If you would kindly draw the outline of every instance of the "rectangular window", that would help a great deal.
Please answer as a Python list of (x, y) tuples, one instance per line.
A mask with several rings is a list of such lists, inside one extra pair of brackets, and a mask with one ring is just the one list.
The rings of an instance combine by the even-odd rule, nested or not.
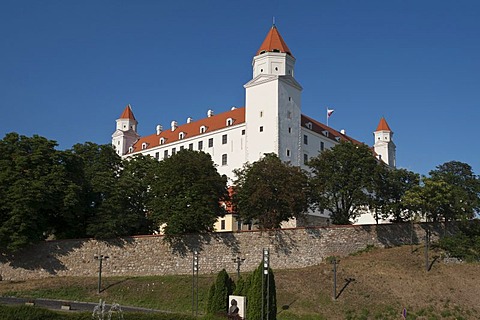
[(164, 158), (168, 158), (168, 150), (164, 150)]
[(259, 131), (262, 132), (263, 132), (263, 126), (260, 126)]
[(213, 147), (213, 138), (210, 138), (208, 141), (208, 146), (209, 148)]
[(292, 131), (291, 127), (289, 127), (288, 130), (289, 133), (293, 132)]
[(172, 148), (172, 155), (176, 154), (176, 148)]
[(290, 151), (288, 148), (286, 151), (286, 156), (289, 157), (290, 157)]
[(320, 142), (320, 150), (323, 151), (324, 149), (324, 142)]
[(304, 135), (303, 139), (304, 137), (303, 141), (304, 139), (304, 144), (307, 145), (308, 145), (308, 136), (306, 135)]
[(222, 157), (222, 165), (227, 165), (227, 154), (223, 154)]
[(184, 150), (184, 146), (181, 146), (180, 148), (180, 152), (182, 150)]
[(225, 134), (223, 135), (222, 136), (222, 144), (227, 144), (227, 135)]
[(306, 154), (304, 154), (304, 163), (305, 165), (308, 161), (308, 155)]
[(193, 150), (193, 143), (190, 143), (189, 146), (188, 150), (189, 148), (189, 150)]
[(245, 135), (245, 130), (243, 129), (241, 134), (244, 135)]
[(199, 141), (198, 144), (198, 149), (200, 152), (203, 148), (203, 141)]
[(225, 230), (226, 225), (225, 224), (225, 220), (221, 220), (220, 223), (221, 221), (221, 227), (220, 228), (221, 230)]
[(156, 152), (155, 155), (155, 159), (157, 159), (158, 161), (159, 157), (159, 152)]

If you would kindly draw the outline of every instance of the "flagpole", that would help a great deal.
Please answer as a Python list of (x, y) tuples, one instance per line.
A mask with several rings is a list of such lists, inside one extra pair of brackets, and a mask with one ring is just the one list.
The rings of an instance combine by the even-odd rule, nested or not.
[(328, 113), (328, 107), (326, 108), (327, 110), (326, 114), (326, 118), (327, 128), (329, 126), (328, 123), (329, 118)]

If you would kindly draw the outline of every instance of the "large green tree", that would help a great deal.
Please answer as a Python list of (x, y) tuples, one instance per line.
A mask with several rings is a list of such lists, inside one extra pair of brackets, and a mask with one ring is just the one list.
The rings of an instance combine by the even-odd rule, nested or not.
[(235, 184), (235, 191), (233, 197), (234, 206), (238, 212), (241, 219), (246, 222), (255, 222), (261, 229), (279, 228), (282, 222), (294, 217), (300, 217), (308, 210), (309, 204), (309, 192), (308, 177), (302, 169), (281, 161), (275, 154), (266, 154), (263, 158), (251, 164), (245, 164), (242, 169), (234, 170), (237, 177)]
[(454, 195), (452, 210), (446, 218), (457, 218), (455, 217), (471, 218), (480, 211), (480, 181), (479, 176), (475, 175), (470, 165), (457, 161), (450, 161), (436, 167), (435, 170), (430, 171), (431, 178), (436, 181), (443, 181), (452, 187)]
[(337, 224), (350, 224), (359, 215), (361, 210), (367, 207), (369, 203), (369, 194), (373, 192), (373, 178), (376, 166), (379, 165), (368, 146), (361, 144), (354, 144), (350, 142), (342, 142), (328, 150), (324, 151), (309, 161), (308, 165), (311, 169), (313, 175), (311, 179), (313, 194), (316, 205), (322, 210), (328, 210), (331, 214), (332, 223)]
[(66, 196), (71, 192), (75, 192), (75, 189), (68, 177), (61, 152), (55, 150), (56, 142), (36, 135), (28, 137), (14, 133), (9, 133), (0, 142), (0, 203), (0, 246), (2, 250), (15, 251), (27, 245), (44, 239), (50, 236), (55, 232), (54, 223), (63, 211), (63, 203)]
[(122, 160), (119, 172), (115, 178), (113, 187), (109, 194), (109, 196), (105, 198), (95, 214), (90, 220), (88, 226), (88, 233), (98, 238), (107, 238), (143, 234), (151, 234), (153, 231), (153, 225), (148, 213), (148, 205), (152, 199), (152, 194), (150, 187), (153, 181), (159, 162), (150, 156), (139, 155), (128, 159)]
[(152, 218), (158, 225), (164, 224), (163, 230), (167, 237), (175, 236), (186, 233), (192, 233), (214, 231), (214, 224), (218, 218), (226, 214), (221, 202), (229, 199), (226, 186), (227, 180), (226, 176), (222, 176), (218, 173), (210, 155), (201, 152), (185, 149), (160, 162), (154, 181), (151, 186), (154, 197), (151, 203), (150, 210)]
[(378, 224), (380, 218), (385, 220), (389, 219), (393, 222), (401, 222), (409, 219), (408, 211), (405, 207), (402, 201), (405, 192), (419, 185), (419, 175), (405, 169), (395, 169), (381, 164), (376, 166), (373, 178), (373, 191), (370, 195), (370, 201), (369, 206)]
[(79, 233), (78, 236), (90, 236), (100, 238), (104, 238), (113, 235), (112, 230), (106, 229), (102, 229), (100, 225), (104, 226), (106, 221), (102, 218), (108, 219), (113, 218), (117, 208), (112, 207), (112, 198), (115, 193), (115, 188), (121, 169), (121, 159), (110, 145), (100, 145), (91, 142), (87, 142), (83, 144), (75, 144), (68, 152), (79, 161), (79, 170), (78, 182), (82, 188), (80, 199), (82, 210), (82, 214), (69, 221), (78, 224)]
[(447, 221), (472, 218), (479, 209), (480, 180), (474, 175), (469, 164), (453, 161), (437, 166), (437, 169), (430, 172), (430, 177), (423, 177), (421, 184), (406, 192), (402, 200), (405, 206), (412, 212), (420, 215), (421, 217), (430, 221)]

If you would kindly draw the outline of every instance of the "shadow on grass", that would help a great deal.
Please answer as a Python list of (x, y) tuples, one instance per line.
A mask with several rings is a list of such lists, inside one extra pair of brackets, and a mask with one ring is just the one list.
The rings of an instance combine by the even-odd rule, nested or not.
[(344, 285), (335, 298), (336, 299), (338, 299), (350, 284), (351, 283), (355, 281), (357, 281), (353, 278), (348, 278), (346, 279), (345, 280), (345, 281)]

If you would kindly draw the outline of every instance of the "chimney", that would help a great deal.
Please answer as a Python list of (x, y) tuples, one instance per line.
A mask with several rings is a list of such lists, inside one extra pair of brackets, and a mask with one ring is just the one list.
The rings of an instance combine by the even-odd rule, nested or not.
[(343, 129), (339, 132), (343, 135), (346, 135), (346, 133), (345, 129)]
[(157, 125), (156, 128), (156, 134), (159, 135), (160, 135), (161, 131), (162, 133), (163, 127), (161, 125)]
[(176, 121), (172, 121), (171, 124), (171, 131), (175, 131), (176, 127), (177, 129), (178, 123)]
[(189, 123), (191, 123), (193, 120), (193, 118), (189, 117), (188, 117), (186, 122)]
[(213, 116), (213, 110), (209, 109), (207, 112), (207, 116), (209, 117)]

